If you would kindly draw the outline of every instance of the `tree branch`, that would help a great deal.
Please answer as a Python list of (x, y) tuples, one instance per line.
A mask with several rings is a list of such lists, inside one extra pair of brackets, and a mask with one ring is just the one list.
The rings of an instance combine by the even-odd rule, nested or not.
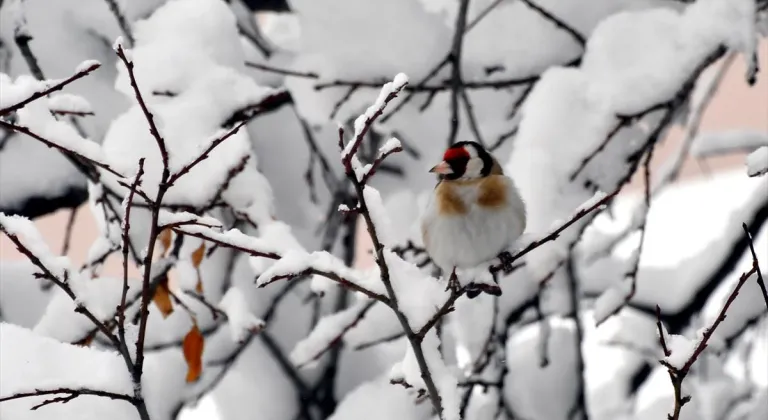
[(60, 90), (71, 83), (90, 74), (101, 66), (99, 62), (92, 61), (84, 68), (78, 71), (73, 75), (48, 87), (43, 90), (34, 93), (25, 99), (17, 103), (4, 108), (0, 109), (0, 116), (5, 116), (24, 107), (30, 103), (38, 99)]
[(531, 0), (520, 0), (529, 7), (539, 13), (542, 17), (551, 22), (558, 28), (569, 34), (580, 46), (584, 47), (586, 44), (586, 38), (572, 27), (565, 22)]
[(18, 399), (54, 395), (58, 396), (44, 401), (32, 407), (31, 410), (36, 410), (47, 405), (55, 403), (66, 403), (80, 396), (88, 395), (109, 398), (115, 400), (123, 400), (135, 405), (135, 401), (132, 396), (104, 391), (82, 388), (58, 388), (46, 390), (38, 389), (32, 392), (23, 392), (4, 397), (0, 397), (0, 402), (4, 402)]

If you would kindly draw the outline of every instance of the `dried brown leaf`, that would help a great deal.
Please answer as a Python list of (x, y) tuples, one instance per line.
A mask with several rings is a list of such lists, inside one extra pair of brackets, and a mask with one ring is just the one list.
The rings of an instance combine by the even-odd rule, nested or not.
[(185, 337), (183, 341), (183, 352), (185, 360), (188, 366), (186, 381), (188, 383), (197, 381), (201, 375), (202, 371), (202, 358), (204, 347), (204, 337), (195, 323)]
[(160, 253), (164, 258), (167, 254), (171, 247), (172, 237), (172, 233), (171, 229), (167, 228), (162, 230), (158, 236), (158, 240), (160, 243)]
[(192, 263), (195, 268), (199, 268), (199, 267), (202, 262), (205, 252), (205, 243), (201, 243), (200, 247), (195, 250), (192, 254), (191, 257)]
[(165, 275), (157, 287), (155, 293), (153, 297), (153, 301), (163, 316), (163, 318), (167, 318), (174, 311), (173, 307), (170, 294), (168, 283), (168, 277), (169, 276)]

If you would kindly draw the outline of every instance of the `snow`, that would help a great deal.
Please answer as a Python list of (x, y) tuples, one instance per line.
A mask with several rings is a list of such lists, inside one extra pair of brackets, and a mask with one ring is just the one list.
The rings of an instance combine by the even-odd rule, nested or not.
[(402, 144), (398, 139), (393, 137), (388, 140), (384, 145), (379, 148), (379, 156), (383, 156), (390, 153), (396, 149), (402, 148)]
[(486, 294), (482, 294), (473, 299), (459, 299), (455, 305), (455, 310), (452, 315), (448, 327), (456, 341), (457, 364), (460, 369), (467, 371), (471, 369), (475, 361), (481, 359), (486, 350), (485, 346), (491, 333), (495, 320), (494, 304), (496, 298)]
[(84, 98), (77, 95), (65, 93), (59, 93), (50, 96), (48, 100), (48, 106), (51, 111), (60, 113), (64, 112), (71, 113), (77, 113), (84, 114), (93, 113), (93, 109), (90, 103)]
[(630, 277), (624, 277), (622, 281), (603, 292), (594, 303), (594, 318), (597, 325), (601, 324), (609, 317), (623, 307), (630, 296), (634, 279)]
[(15, 261), (3, 259), (0, 263), (0, 309), (2, 313), (2, 320), (26, 328), (32, 328), (37, 321), (42, 315), (50, 298), (50, 293), (41, 286), (49, 280), (35, 279), (34, 273), (38, 270), (32, 263), (26, 260)]
[(242, 291), (236, 287), (231, 287), (224, 296), (219, 305), (226, 314), (233, 341), (238, 342), (245, 340), (250, 332), (262, 329), (265, 325), (263, 321), (257, 318), (254, 314), (250, 312), (246, 298)]
[(100, 259), (105, 255), (111, 252), (120, 248), (120, 246), (111, 242), (109, 239), (103, 236), (98, 236), (91, 245), (88, 250), (88, 253), (86, 257), (85, 263), (94, 262)]
[(0, 226), (5, 233), (9, 235), (14, 235), (21, 244), (36, 258), (40, 260), (41, 264), (55, 276), (58, 280), (63, 282), (72, 271), (71, 265), (68, 258), (54, 255), (48, 246), (40, 233), (31, 220), (21, 216), (9, 216), (4, 213), (0, 212)]
[(757, 130), (744, 130), (726, 130), (703, 133), (696, 137), (691, 148), (691, 154), (695, 157), (704, 157), (712, 155), (731, 153), (741, 150), (751, 151), (764, 146), (768, 146), (768, 132)]
[[(74, 190), (85, 188), (85, 181), (83, 175), (60, 153), (49, 148), (41, 143), (22, 135), (11, 135), (5, 141), (0, 158), (0, 203), (3, 209), (10, 211), (19, 211), (31, 197), (53, 198), (61, 197)], [(35, 162), (34, 166), (28, 163)]]
[(747, 160), (747, 172), (748, 176), (753, 177), (760, 176), (768, 173), (768, 146), (763, 146), (748, 155)]
[[(267, 90), (229, 69), (218, 68), (210, 72), (187, 91), (164, 102), (152, 104), (155, 119), (160, 126), (168, 150), (171, 169), (177, 169), (194, 160), (220, 130), (219, 126), (237, 110), (258, 102), (268, 94)], [(240, 130), (214, 149), (208, 158), (202, 161), (174, 183), (166, 195), (165, 201), (170, 204), (183, 204), (198, 207), (208, 204), (219, 186), (224, 183), (231, 168), (238, 164), (243, 156), (250, 153), (248, 136), (245, 130)], [(146, 157), (144, 181), (144, 191), (154, 197), (160, 177), (160, 155), (156, 142), (147, 129), (146, 119), (137, 105), (127, 112), (116, 119), (111, 126), (104, 141), (104, 152), (113, 159), (117, 167), (126, 170), (134, 167), (140, 158)], [(255, 162), (251, 159), (243, 172), (236, 176), (235, 180), (242, 177), (258, 177)], [(269, 197), (271, 193), (263, 187), (252, 189), (248, 195), (250, 203), (258, 197)], [(230, 182), (230, 189), (236, 185)]]
[[(173, 0), (165, 3), (146, 19), (137, 22), (132, 26), (136, 43), (131, 52), (138, 84), (145, 97), (154, 91), (182, 92), (190, 88), (207, 73), (225, 67), (244, 70), (244, 58), (240, 43), (234, 16), (227, 6), (215, 0)], [(133, 93), (128, 81), (127, 72), (120, 63), (115, 88), (132, 98)]]
[[(37, 389), (80, 388), (99, 390), (126, 395), (133, 395), (133, 388), (129, 374), (121, 357), (116, 353), (62, 343), (39, 335), (27, 329), (3, 322), (0, 326), (0, 372), (0, 387), (3, 397), (22, 392), (32, 392)], [(0, 417), (24, 420), (48, 418), (76, 418), (86, 420), (98, 420), (106, 417), (118, 420), (134, 420), (138, 418), (135, 408), (127, 402), (95, 397), (80, 397), (65, 404), (53, 404), (36, 411), (29, 411), (30, 407), (54, 396), (27, 398), (0, 404)]]
[(292, 250), (283, 254), (281, 258), (260, 274), (256, 281), (257, 286), (264, 286), (280, 278), (296, 276), (309, 270), (315, 270), (337, 276), (349, 282), (381, 295), (385, 294), (383, 284), (366, 273), (348, 267), (339, 259), (326, 251), (319, 251), (311, 253), (298, 250)]
[(706, 56), (724, 44), (751, 57), (755, 49), (754, 26), (754, 0), (708, 0), (697, 2), (687, 7), (683, 13), (661, 8), (643, 11), (621, 12), (607, 18), (598, 25), (589, 39), (581, 68), (592, 80), (601, 82), (596, 87), (611, 103), (616, 114), (629, 115), (671, 99), (691, 73)]
[[(549, 231), (556, 220), (565, 220), (580, 206), (590, 198), (592, 194), (574, 189), (569, 179), (579, 162), (578, 156), (583, 156), (592, 151), (601, 140), (607, 135), (615, 121), (606, 100), (595, 94), (594, 83), (581, 70), (569, 68), (552, 68), (544, 73), (541, 79), (530, 94), (522, 110), (523, 116), (515, 142), (516, 146), (505, 170), (514, 180), (526, 205), (527, 221), (526, 232), (535, 233)], [(564, 233), (565, 237), (539, 248), (527, 258), (538, 275), (543, 276), (550, 271), (555, 258), (569, 241), (568, 236), (579, 229), (576, 225)], [(541, 168), (548, 168), (544, 174)], [(571, 139), (564, 143), (563, 138)]]
[(6, 73), (0, 73), (0, 90), (4, 93), (0, 98), (0, 109), (7, 108), (23, 101), (35, 94), (46, 90), (61, 81), (59, 80), (50, 80), (40, 81), (29, 75), (21, 75), (14, 81)]
[[(748, 178), (741, 171), (721, 173), (717, 178), (692, 181), (681, 187), (662, 191), (652, 205), (655, 211), (649, 212), (636, 292), (630, 303), (651, 309), (658, 303), (664, 313), (676, 313), (686, 306), (718, 266), (722, 256), (727, 254), (735, 242), (743, 239), (742, 223), (746, 220), (751, 220), (765, 202), (764, 191), (768, 190), (768, 181), (765, 177)], [(583, 282), (582, 289), (589, 295), (597, 295), (610, 287), (626, 273), (627, 260), (636, 248), (636, 242), (626, 241), (616, 249), (613, 257), (600, 259), (591, 264), (578, 267)], [(624, 207), (643, 199), (639, 196), (625, 198), (615, 212), (622, 214)], [(695, 212), (691, 203), (710, 203), (703, 209), (697, 206)], [(605, 218), (595, 225), (611, 229)], [(588, 235), (583, 244), (586, 249), (591, 248), (591, 239)], [(717, 197), (722, 206), (712, 206), (712, 197)], [(701, 230), (702, 219), (707, 221), (708, 230)], [(664, 220), (674, 220), (669, 226)], [(699, 217), (691, 217), (693, 211)]]
[(675, 368), (680, 369), (685, 365), (692, 356), (696, 348), (698, 343), (683, 336), (674, 334), (666, 334), (665, 338), (667, 346), (671, 354), (663, 359)]
[(408, 82), (408, 76), (403, 73), (398, 73), (395, 77), (392, 82), (387, 82), (382, 88), (377, 98), (372, 105), (367, 108), (364, 113), (358, 116), (354, 122), (354, 129), (353, 140), (349, 141), (341, 153), (343, 159), (347, 159), (351, 153), (353, 153), (359, 145), (359, 141), (365, 127), (371, 124), (375, 114), (381, 112), (386, 106), (390, 95), (396, 95)]
[[(137, 83), (144, 99), (152, 113), (165, 141), (171, 170), (178, 170), (192, 162), (222, 133), (222, 125), (238, 112), (257, 104), (275, 91), (259, 85), (244, 74), (243, 54), (233, 16), (227, 5), (215, 0), (174, 0), (166, 3), (148, 18), (134, 24), (136, 44), (132, 51)], [(165, 198), (165, 203), (198, 207), (209, 205), (219, 187), (226, 182), (231, 169), (246, 156), (251, 156), (244, 170), (233, 178), (221, 198), (260, 223), (271, 215), (272, 193), (268, 183), (258, 171), (250, 146), (249, 134), (242, 128), (214, 149), (209, 156), (171, 186)], [(145, 192), (154, 197), (161, 173), (160, 156), (156, 142), (147, 129), (146, 119), (138, 105), (134, 105), (112, 122), (104, 140), (104, 152), (114, 159), (117, 167), (124, 169), (135, 165), (139, 158), (146, 157)], [(127, 72), (122, 65), (118, 65), (118, 76), (114, 86), (130, 100), (136, 102)], [(170, 92), (176, 96), (170, 97), (154, 95), (153, 92)]]
[[(77, 276), (70, 279), (70, 286), (76, 297), (76, 302), (64, 292), (56, 290), (43, 315), (34, 327), (35, 333), (57, 339), (63, 342), (77, 342), (83, 338), (96, 327), (87, 317), (75, 311), (80, 303), (89, 310), (98, 320), (105, 322), (113, 319), (120, 302), (123, 282), (121, 278), (106, 277), (91, 279), (84, 276)], [(140, 280), (129, 278), (128, 302), (135, 300), (140, 292)]]
[(220, 221), (210, 216), (201, 216), (188, 212), (172, 212), (164, 210), (161, 210), (158, 216), (158, 225), (161, 227), (166, 227), (172, 225), (197, 225), (212, 228), (220, 228), (222, 225)]
[(424, 327), (429, 320), (433, 318), (437, 311), (448, 299), (450, 295), (444, 284), (428, 274), (423, 272), (414, 265), (406, 261), (390, 250), (384, 249), (383, 256), (389, 270), (391, 283), (398, 301), (398, 308), (406, 317), (412, 330), (417, 331)]
[(182, 225), (174, 228), (179, 231), (194, 236), (199, 235), (226, 244), (231, 247), (236, 248), (245, 249), (255, 253), (276, 253), (280, 251), (274, 244), (257, 237), (246, 235), (236, 228), (222, 232), (203, 225)]
[[(322, 79), (287, 78), (285, 83), (296, 100), (298, 112), (311, 123), (326, 123), (335, 102), (345, 95), (347, 87), (318, 90), (314, 88), (317, 83), (336, 79), (365, 80), (377, 80), (388, 79), (400, 72), (407, 74), (414, 80), (419, 80), (429, 71), (433, 64), (439, 62), (450, 48), (451, 31), (438, 17), (424, 10), (420, 3), (409, 0), (392, 0), (385, 2), (360, 2), (353, 0), (339, 0), (331, 4), (312, 0), (300, 0), (291, 2), (291, 8), (298, 18), (301, 29), (298, 53), (290, 68), (299, 71), (315, 71)], [(368, 105), (368, 93), (359, 92), (339, 112), (336, 117), (340, 122), (357, 117), (361, 108)], [(396, 28), (391, 22), (397, 22)]]
[[(459, 409), (460, 397), (457, 386), (458, 382), (456, 378), (445, 363), (438, 348), (439, 342), (435, 330), (431, 330), (424, 337), (421, 346), (427, 365), (440, 397), (443, 410), (443, 417), (447, 420), (460, 420), (460, 415)], [(410, 343), (408, 343), (404, 359), (392, 367), (390, 374), (390, 380), (403, 380), (407, 384), (418, 389), (427, 390), (422, 374)]]
[(540, 366), (540, 355), (539, 344), (540, 326), (536, 324), (526, 326), (517, 334), (511, 337), (506, 345), (506, 362), (509, 370), (505, 380), (504, 397), (509, 405), (515, 408), (516, 415), (533, 420), (543, 420), (567, 418), (576, 400), (576, 385), (578, 372), (574, 369), (575, 357), (575, 340), (572, 325), (554, 321), (550, 331), (549, 364), (545, 367)]
[(431, 412), (428, 404), (413, 404), (413, 396), (406, 390), (399, 386), (394, 386), (384, 378), (377, 378), (367, 382), (363, 383), (348, 394), (340, 402), (336, 410), (328, 420), (358, 420), (363, 416), (369, 420), (389, 420), (393, 419), (404, 420), (420, 420), (426, 418)]
[(375, 302), (367, 299), (363, 299), (344, 310), (322, 317), (308, 336), (297, 343), (290, 354), (290, 359), (294, 365), (302, 367), (307, 365), (316, 360), (328, 349), (341, 340), (344, 334), (358, 323), (365, 315)]
[(94, 60), (92, 59), (90, 60), (86, 60), (82, 62), (76, 67), (75, 72), (77, 73), (91, 71), (101, 66), (101, 64), (98, 60)]
[[(73, 126), (68, 123), (56, 120), (50, 113), (44, 101), (35, 101), (17, 111), (19, 125), (27, 127), (30, 131), (47, 140), (53, 144), (76, 153), (91, 161), (98, 162), (107, 166), (107, 160), (99, 144), (80, 136)], [(30, 138), (26, 138), (23, 140), (32, 142), (37, 140)]]
[(366, 185), (363, 189), (363, 196), (370, 216), (375, 228), (378, 239), (384, 246), (391, 247), (396, 245), (391, 235), (392, 229), (392, 224), (384, 206), (382, 198), (378, 190), (370, 186)]

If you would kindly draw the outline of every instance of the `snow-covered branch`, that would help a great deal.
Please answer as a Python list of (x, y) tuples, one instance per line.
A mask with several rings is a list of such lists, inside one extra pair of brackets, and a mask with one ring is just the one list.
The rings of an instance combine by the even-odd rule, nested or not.
[(99, 62), (91, 60), (83, 62), (72, 76), (60, 81), (55, 80), (47, 81), (38, 81), (34, 83), (26, 85), (22, 88), (22, 92), (17, 92), (9, 86), (5, 87), (2, 101), (0, 101), (0, 116), (5, 116), (22, 108), (34, 101), (49, 95), (52, 93), (62, 89), (69, 84), (90, 74), (101, 66)]
[[(681, 411), (684, 405), (691, 401), (691, 397), (683, 393), (683, 382), (694, 364), (707, 347), (710, 339), (720, 324), (725, 320), (729, 308), (738, 295), (742, 287), (751, 279), (755, 277), (757, 281), (762, 282), (762, 276), (756, 255), (753, 254), (752, 267), (741, 275), (712, 324), (697, 332), (698, 338), (694, 340), (678, 335), (669, 335), (664, 329), (660, 317), (660, 311), (657, 305), (657, 321), (659, 336), (659, 340), (665, 356), (660, 363), (667, 368), (674, 391), (674, 405), (673, 412), (668, 416), (670, 420), (680, 420)], [(749, 238), (749, 233), (745, 226), (745, 233)]]

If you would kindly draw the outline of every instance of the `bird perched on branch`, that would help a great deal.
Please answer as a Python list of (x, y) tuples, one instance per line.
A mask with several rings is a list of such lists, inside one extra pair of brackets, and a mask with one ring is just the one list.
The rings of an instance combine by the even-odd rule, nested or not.
[[(512, 179), (504, 175), (501, 167), (494, 157), (479, 143), (466, 141), (454, 144), (445, 151), (442, 161), (429, 171), (438, 174), (439, 180), (429, 200), (421, 224), (422, 235), (426, 251), (434, 262), (445, 273), (452, 273), (449, 287), (456, 286), (455, 269), (474, 268), (504, 253), (525, 230), (526, 222), (525, 205)], [(475, 297), (480, 291), (467, 290), (468, 297)], [(496, 288), (488, 293), (500, 294), (500, 290)]]

